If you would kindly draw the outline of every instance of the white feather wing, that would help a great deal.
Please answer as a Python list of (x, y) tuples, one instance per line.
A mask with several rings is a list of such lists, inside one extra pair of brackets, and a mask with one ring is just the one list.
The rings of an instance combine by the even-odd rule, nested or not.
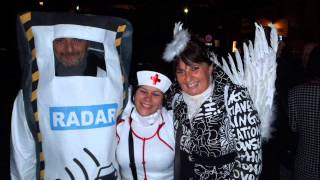
[(274, 110), (273, 109), (275, 89), (276, 71), (276, 54), (278, 43), (278, 38), (276, 30), (272, 25), (271, 28), (270, 42), (271, 48), (268, 44), (263, 27), (262, 27), (255, 23), (256, 28), (255, 35), (254, 46), (250, 40), (248, 45), (244, 43), (243, 46), (243, 61), (238, 51), (235, 52), (236, 62), (229, 53), (228, 57), (230, 68), (223, 57), (221, 65), (216, 58), (214, 60), (217, 65), (221, 67), (230, 78), (233, 83), (243, 86), (247, 87), (248, 90), (253, 101), (254, 105), (258, 112), (259, 116), (261, 120), (261, 130), (262, 136), (264, 140), (268, 140), (270, 138), (272, 129), (271, 130), (271, 125), (274, 119), (273, 114)]

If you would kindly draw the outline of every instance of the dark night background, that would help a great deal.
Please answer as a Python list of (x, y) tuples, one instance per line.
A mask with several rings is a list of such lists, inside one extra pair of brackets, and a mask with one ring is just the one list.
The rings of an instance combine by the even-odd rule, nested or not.
[[(43, 0), (44, 6), (39, 5), (39, 0), (16, 0), (12, 2), (2, 2), (0, 9), (1, 26), (0, 30), (1, 36), (0, 46), (1, 76), (1, 84), (0, 125), (1, 149), (0, 166), (1, 172), (0, 179), (10, 179), (9, 175), (10, 131), (10, 120), (13, 101), (19, 89), (20, 79), (20, 68), (17, 56), (15, 24), (16, 14), (21, 12), (34, 10), (39, 11), (72, 11), (76, 13), (96, 14), (100, 15), (117, 16), (128, 19), (133, 24), (133, 48), (132, 67), (131, 72), (133, 72), (137, 66), (138, 62), (159, 61), (162, 52), (166, 45), (172, 38), (172, 30), (175, 22), (182, 21), (188, 29), (201, 35), (211, 34), (213, 38), (220, 40), (221, 48), (225, 49), (230, 52), (233, 40), (242, 41), (252, 38), (254, 31), (254, 26), (253, 22), (267, 20), (275, 22), (281, 19), (286, 19), (288, 25), (284, 35), (288, 43), (292, 43), (309, 40), (320, 40), (320, 21), (319, 0), (188, 0), (184, 1), (180, 0), (157, 0), (86, 0)], [(264, 177), (271, 177), (270, 180), (279, 178), (278, 174), (279, 170), (277, 164), (270, 173)], [(183, 12), (184, 7), (189, 7), (189, 12), (186, 16)], [(79, 11), (74, 10), (77, 4), (80, 8)], [(273, 152), (276, 156), (277, 150)]]

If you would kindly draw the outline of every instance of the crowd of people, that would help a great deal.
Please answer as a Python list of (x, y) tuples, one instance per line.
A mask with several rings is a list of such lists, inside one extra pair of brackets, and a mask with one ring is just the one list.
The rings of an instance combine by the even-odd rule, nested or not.
[[(30, 46), (22, 46), (28, 55), (22, 57), (21, 62), (28, 62), (30, 66), (26, 66), (24, 84), (16, 99), (12, 113), (11, 152), (11, 179), (104, 179), (165, 180), (263, 179), (263, 150), (265, 121), (258, 105), (262, 103), (273, 102), (273, 94), (264, 102), (257, 102), (256, 96), (246, 84), (237, 84), (232, 74), (246, 72), (238, 60), (237, 67), (231, 67), (229, 72), (218, 63), (218, 57), (207, 47), (199, 36), (190, 32), (179, 23), (174, 26), (173, 40), (167, 44), (162, 59), (173, 69), (174, 79), (170, 78), (160, 66), (145, 67), (137, 71), (128, 91), (127, 78), (123, 68), (125, 62), (121, 53), (131, 53), (125, 50), (119, 53), (118, 48), (121, 43), (126, 43), (126, 38), (122, 42), (117, 39), (126, 31), (121, 20), (105, 30), (90, 25), (65, 25), (62, 19), (59, 25), (54, 23), (49, 27), (35, 26), (33, 32), (36, 55)], [(278, 107), (288, 106), (288, 110), (283, 114), (288, 116), (291, 130), (298, 134), (297, 147), (293, 172), (294, 179), (319, 179), (319, 121), (320, 81), (319, 68), (320, 56), (319, 45), (310, 54), (307, 69), (310, 76), (304, 83), (290, 90), (287, 103)], [(90, 50), (93, 40), (101, 43), (104, 48), (99, 58)], [(280, 59), (272, 49), (266, 58)], [(264, 36), (259, 42), (269, 47), (268, 41)], [(98, 17), (101, 22), (118, 20)], [(30, 43), (30, 37), (20, 41)], [(272, 42), (273, 47), (277, 47), (278, 40)], [(253, 58), (259, 58), (257, 52)], [(250, 85), (255, 86), (254, 80)], [(253, 80), (260, 79), (253, 76)], [(34, 71), (35, 66), (39, 71)]]

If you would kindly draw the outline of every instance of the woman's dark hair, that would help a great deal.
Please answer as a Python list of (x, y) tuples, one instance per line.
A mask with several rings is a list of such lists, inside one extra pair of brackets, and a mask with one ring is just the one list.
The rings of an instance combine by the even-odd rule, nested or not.
[(209, 51), (207, 47), (206, 47), (204, 43), (198, 35), (192, 34), (191, 37), (190, 41), (187, 44), (186, 48), (178, 55), (174, 58), (174, 63), (175, 61), (174, 68), (176, 67), (179, 60), (183, 61), (185, 64), (189, 65), (192, 63), (205, 63), (209, 65), (213, 64), (209, 57)]
[(132, 93), (131, 91), (132, 95), (131, 93), (131, 99), (130, 99), (133, 104), (134, 104), (134, 97), (137, 90), (140, 86), (139, 86), (136, 84), (132, 84)]

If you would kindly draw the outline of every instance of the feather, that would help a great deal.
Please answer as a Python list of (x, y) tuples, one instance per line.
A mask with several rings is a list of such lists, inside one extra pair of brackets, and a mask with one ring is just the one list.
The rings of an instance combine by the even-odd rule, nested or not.
[[(243, 69), (243, 65), (239, 51), (236, 49), (235, 53), (236, 61), (238, 69)], [(240, 77), (238, 78), (243, 79), (244, 73), (244, 71), (239, 71), (239, 75)]]
[(190, 40), (190, 36), (189, 32), (185, 29), (182, 28), (183, 24), (180, 22), (176, 23), (175, 22), (174, 33), (173, 31), (174, 37), (174, 38), (166, 47), (163, 55), (163, 59), (168, 62), (171, 62), (174, 58), (174, 57), (178, 55), (186, 48), (187, 44)]
[(175, 38), (176, 34), (182, 30), (183, 30), (183, 23), (179, 22), (178, 22), (176, 23), (175, 24), (175, 25), (173, 33), (173, 34)]
[(208, 51), (208, 56), (209, 58), (212, 62), (216, 63), (216, 62), (220, 64), (218, 61), (218, 59), (216, 55), (213, 51)]

